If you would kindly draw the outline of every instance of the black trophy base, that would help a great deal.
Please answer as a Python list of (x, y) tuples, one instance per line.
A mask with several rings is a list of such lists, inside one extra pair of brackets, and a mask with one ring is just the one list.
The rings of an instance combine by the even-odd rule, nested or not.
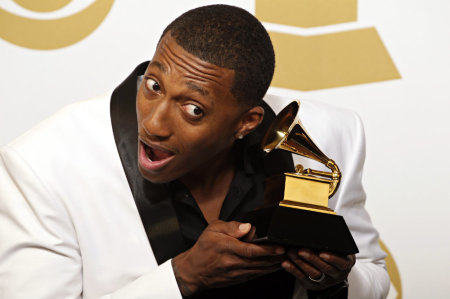
[(252, 242), (259, 243), (274, 243), (301, 248), (308, 248), (320, 251), (327, 251), (345, 255), (358, 253), (359, 251), (353, 238), (342, 216), (280, 206), (275, 206), (256, 210), (248, 213), (243, 222), (248, 222), (256, 227), (256, 237)]

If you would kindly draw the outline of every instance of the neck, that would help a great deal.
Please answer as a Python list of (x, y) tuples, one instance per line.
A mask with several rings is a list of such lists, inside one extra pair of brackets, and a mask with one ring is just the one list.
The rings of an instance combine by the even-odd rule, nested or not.
[(215, 192), (218, 186), (223, 185), (223, 181), (228, 181), (229, 177), (233, 178), (235, 167), (235, 158), (231, 147), (228, 151), (221, 153), (206, 163), (196, 171), (192, 172), (180, 179), (181, 182), (192, 192), (196, 191), (205, 194), (210, 194)]
[(190, 174), (180, 179), (190, 191), (195, 200), (202, 212), (205, 219), (209, 223), (220, 218), (219, 217), (221, 208), (229, 189), (235, 172), (235, 158), (232, 149), (211, 159), (210, 163), (207, 164), (200, 168), (202, 170)]

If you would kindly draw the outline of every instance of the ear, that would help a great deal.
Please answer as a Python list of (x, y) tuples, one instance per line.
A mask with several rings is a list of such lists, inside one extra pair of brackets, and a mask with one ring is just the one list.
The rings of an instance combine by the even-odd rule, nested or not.
[(239, 125), (235, 134), (235, 138), (237, 139), (241, 139), (254, 130), (255, 130), (262, 121), (264, 116), (264, 110), (263, 108), (259, 106), (255, 106), (245, 112), (244, 113), (241, 117)]

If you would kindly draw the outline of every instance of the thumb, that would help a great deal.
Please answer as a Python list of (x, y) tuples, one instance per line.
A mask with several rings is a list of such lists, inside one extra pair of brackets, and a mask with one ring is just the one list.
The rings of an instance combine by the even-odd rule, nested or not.
[(250, 231), (251, 227), (252, 227), (250, 223), (242, 223), (234, 221), (227, 222), (221, 221), (216, 221), (208, 226), (208, 229), (215, 232), (222, 233), (235, 238), (240, 238), (244, 236)]

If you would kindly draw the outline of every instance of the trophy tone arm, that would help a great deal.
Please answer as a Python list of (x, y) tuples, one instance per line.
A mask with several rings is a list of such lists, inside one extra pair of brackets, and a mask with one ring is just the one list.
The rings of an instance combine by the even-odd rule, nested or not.
[(303, 165), (300, 164), (296, 165), (295, 169), (296, 173), (304, 175), (309, 175), (322, 177), (330, 179), (329, 195), (329, 199), (330, 198), (334, 195), (337, 190), (338, 189), (341, 178), (341, 173), (338, 166), (337, 165), (333, 160), (329, 159), (325, 165), (325, 166), (331, 170), (332, 170), (332, 172), (328, 172), (311, 169), (310, 168), (304, 169)]

